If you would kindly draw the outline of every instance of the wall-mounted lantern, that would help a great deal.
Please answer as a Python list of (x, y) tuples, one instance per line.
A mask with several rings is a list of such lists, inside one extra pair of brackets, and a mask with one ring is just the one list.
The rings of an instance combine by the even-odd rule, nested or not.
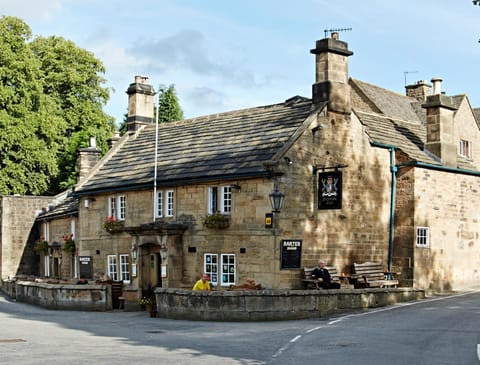
[(277, 187), (276, 187), (273, 192), (270, 193), (269, 196), (270, 201), (273, 212), (279, 213), (282, 208), (285, 195), (279, 191)]

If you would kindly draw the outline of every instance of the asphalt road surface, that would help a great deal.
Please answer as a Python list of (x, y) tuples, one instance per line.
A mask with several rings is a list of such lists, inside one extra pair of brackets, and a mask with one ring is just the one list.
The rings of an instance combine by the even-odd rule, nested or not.
[(146, 312), (106, 312), (52, 311), (22, 303), (11, 301), (0, 294), (0, 364), (16, 365), (39, 364), (145, 364), (296, 364), (351, 364), (360, 365), (389, 364), (479, 364), (480, 324), (480, 291), (472, 291), (454, 295), (438, 297), (361, 312), (321, 319), (309, 320), (243, 323), (239, 322), (212, 322), (169, 320), (157, 318), (149, 318)]

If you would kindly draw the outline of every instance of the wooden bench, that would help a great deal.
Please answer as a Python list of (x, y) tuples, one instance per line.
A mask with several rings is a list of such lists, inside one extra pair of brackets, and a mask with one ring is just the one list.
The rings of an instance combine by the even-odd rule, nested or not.
[(353, 266), (354, 272), (352, 276), (357, 282), (357, 286), (366, 287), (381, 287), (379, 288), (388, 287), (397, 287), (398, 283), (398, 280), (392, 279), (392, 273), (385, 272), (381, 263), (377, 262), (366, 262), (364, 263), (354, 263)]
[[(319, 285), (318, 281), (312, 278), (312, 273), (316, 267), (308, 268), (306, 267), (302, 270), (304, 270), (304, 275), (303, 282), (306, 288), (309, 289), (322, 289)], [(336, 283), (341, 284), (341, 279), (337, 269), (335, 266), (325, 266), (325, 267), (328, 271), (331, 277), (331, 283)]]

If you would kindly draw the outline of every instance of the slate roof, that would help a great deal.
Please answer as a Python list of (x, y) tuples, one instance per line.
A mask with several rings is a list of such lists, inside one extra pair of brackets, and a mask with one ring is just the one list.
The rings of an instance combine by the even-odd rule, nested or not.
[[(258, 107), (217, 114), (170, 123), (160, 124), (158, 130), (158, 156), (157, 185), (164, 186), (219, 179), (232, 179), (256, 176), (268, 176), (265, 164), (273, 159), (291, 139), (295, 137), (312, 111), (312, 104), (310, 99), (297, 96), (279, 104)], [(106, 156), (102, 166), (89, 178), (75, 190), (75, 194), (86, 194), (90, 192), (130, 190), (152, 186), (154, 174), (155, 125), (150, 125), (125, 137), (117, 152)]]
[(67, 196), (62, 202), (55, 206), (51, 208), (47, 211), (42, 213), (37, 216), (36, 220), (47, 220), (62, 217), (76, 215), (78, 214), (79, 198), (77, 197)]

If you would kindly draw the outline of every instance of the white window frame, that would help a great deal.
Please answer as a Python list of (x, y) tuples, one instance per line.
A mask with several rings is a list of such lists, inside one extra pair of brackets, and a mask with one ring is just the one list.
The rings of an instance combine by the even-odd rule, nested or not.
[(107, 255), (107, 274), (110, 278), (110, 279), (114, 281), (118, 281), (118, 268), (117, 255)]
[(124, 282), (125, 283), (130, 283), (131, 278), (130, 273), (130, 259), (128, 254), (120, 254), (119, 257), (119, 267), (120, 273), (119, 271), (120, 280)]
[(155, 213), (157, 218), (167, 217), (168, 218), (173, 217), (175, 213), (175, 193), (173, 189), (163, 190), (157, 191), (157, 195), (155, 203), (156, 205)]
[(210, 279), (210, 283), (213, 285), (218, 285), (218, 280), (219, 276), (218, 269), (218, 254), (209, 253), (205, 253), (207, 254), (204, 254), (204, 268), (203, 272), (209, 275)]
[(163, 206), (164, 202), (163, 195), (163, 191), (157, 191), (156, 208), (156, 217), (159, 218), (163, 217)]
[(217, 212), (224, 215), (230, 215), (232, 211), (232, 188), (229, 184), (225, 186), (213, 186), (209, 187), (208, 192), (208, 214), (213, 214)]
[(472, 143), (473, 142), (462, 139), (459, 142), (459, 155), (467, 158), (470, 159), (472, 158)]
[(123, 221), (125, 220), (126, 214), (126, 197), (125, 195), (121, 195), (117, 197), (118, 209), (118, 214), (117, 219)]
[(124, 221), (126, 216), (126, 196), (124, 195), (119, 195), (117, 196), (110, 196), (108, 200), (108, 215), (109, 217), (113, 217), (117, 220)]
[(168, 217), (173, 217), (174, 215), (174, 191), (172, 190), (166, 190), (165, 195), (165, 216)]
[(430, 227), (418, 226), (416, 229), (416, 246), (418, 247), (425, 248), (429, 248), (430, 244), (429, 242), (430, 232)]
[(235, 254), (221, 254), (220, 266), (221, 282), (221, 286), (226, 286), (235, 285), (236, 281), (236, 259)]

